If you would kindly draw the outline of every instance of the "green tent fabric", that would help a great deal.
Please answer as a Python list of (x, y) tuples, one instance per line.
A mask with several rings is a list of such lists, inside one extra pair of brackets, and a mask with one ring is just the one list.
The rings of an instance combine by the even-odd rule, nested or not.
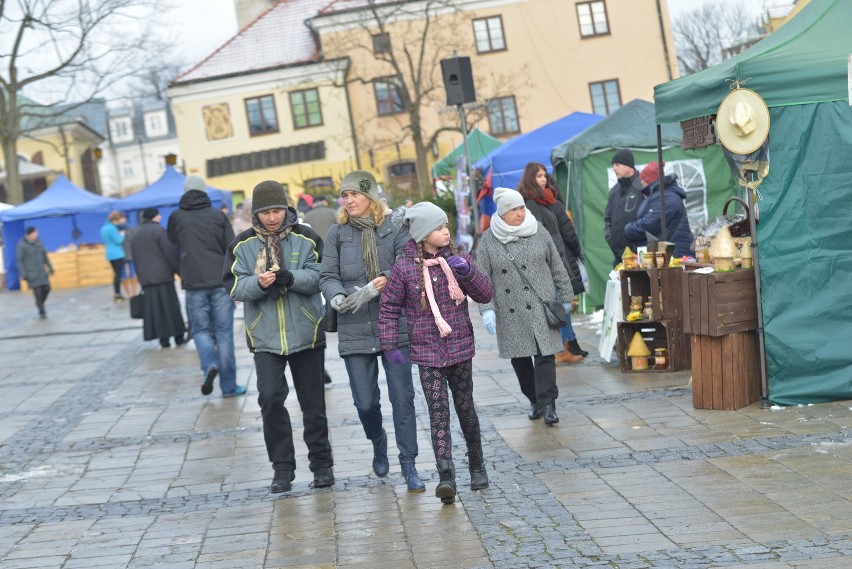
[[(475, 128), (468, 135), (468, 141), (471, 163), (472, 164), (502, 144), (503, 142)], [(455, 171), (458, 158), (464, 154), (464, 143), (462, 142), (451, 152), (433, 165), (432, 172), (433, 178), (439, 178), (443, 176), (453, 175)]]
[[(637, 167), (657, 159), (655, 109), (652, 103), (637, 99), (626, 104), (598, 123), (553, 149), (551, 157), (556, 179), (562, 189), (567, 189), (567, 204), (574, 216), (576, 229), (582, 245), (589, 279), (587, 302), (592, 305), (603, 305), (606, 282), (612, 267), (613, 256), (604, 238), (604, 214), (611, 185), (608, 178), (612, 157), (619, 148), (628, 148), (633, 152)], [(730, 171), (718, 146), (686, 151), (680, 149), (681, 130), (678, 125), (668, 124), (662, 127), (664, 159), (669, 166), (669, 171), (682, 170), (676, 167), (677, 161), (698, 160), (701, 165), (696, 174), (703, 175), (706, 192), (706, 213), (710, 220), (720, 213), (725, 200), (733, 194), (734, 186)]]
[(759, 93), (770, 107), (796, 105), (844, 100), (848, 99), (847, 57), (851, 54), (852, 36), (849, 29), (852, 22), (852, 3), (848, 0), (812, 0), (793, 19), (759, 42), (736, 56), (705, 70), (655, 87), (654, 99), (657, 106), (657, 123), (676, 122), (692, 118), (714, 115), (721, 101), (730, 89), (729, 80), (746, 81), (744, 86)]
[(747, 85), (763, 96), (770, 107), (770, 171), (759, 188), (760, 220), (757, 233), (770, 402), (784, 405), (805, 404), (852, 398), (852, 352), (848, 346), (852, 331), (852, 226), (852, 164), (852, 110), (849, 106), (847, 87), (847, 58), (852, 52), (852, 34), (847, 33), (852, 17), (852, 1), (813, 0), (787, 24), (736, 59), (749, 61), (732, 70), (727, 63), (657, 87), (657, 120), (680, 120), (713, 113), (728, 91), (723, 79), (731, 77), (751, 78)]

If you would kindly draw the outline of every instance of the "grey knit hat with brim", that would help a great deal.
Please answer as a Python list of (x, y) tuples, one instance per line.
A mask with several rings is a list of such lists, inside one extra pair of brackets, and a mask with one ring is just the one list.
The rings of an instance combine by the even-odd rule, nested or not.
[(429, 234), (443, 225), (448, 223), (448, 217), (445, 211), (438, 206), (430, 202), (420, 202), (407, 209), (403, 219), (403, 226), (407, 226), (411, 237), (418, 243), (423, 241), (427, 238)]
[(185, 192), (193, 190), (206, 191), (206, 185), (204, 181), (201, 177), (193, 175), (189, 175), (185, 180), (184, 185), (184, 190)]
[(255, 213), (271, 209), (287, 209), (288, 205), (288, 200), (286, 191), (279, 182), (271, 180), (266, 180), (256, 185), (253, 191), (252, 198), (252, 212)]
[(518, 191), (513, 189), (500, 187), (493, 190), (493, 198), (497, 207), (497, 214), (502, 217), (506, 213), (511, 210), (524, 205), (524, 198)]
[(340, 189), (340, 195), (347, 191), (352, 191), (362, 193), (374, 201), (380, 200), (376, 179), (369, 171), (357, 170), (346, 175), (341, 182)]

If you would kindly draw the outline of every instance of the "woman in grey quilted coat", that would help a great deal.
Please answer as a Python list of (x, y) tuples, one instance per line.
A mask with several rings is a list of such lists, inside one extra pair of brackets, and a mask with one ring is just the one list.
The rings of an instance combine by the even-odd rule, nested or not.
[(559, 394), (556, 382), (555, 355), (564, 349), (560, 329), (547, 326), (542, 301), (552, 299), (557, 295), (563, 303), (570, 303), (574, 295), (570, 279), (554, 242), (545, 228), (527, 211), (520, 193), (512, 189), (498, 188), (493, 191), (498, 214), (492, 217), (491, 226), (481, 239), (476, 262), (493, 283), (494, 295), (492, 302), (479, 306), (487, 332), (497, 335), (498, 350), (501, 358), (509, 358), (516, 373), (522, 392), (530, 401), (529, 419), (534, 420), (544, 416), (545, 424), (552, 425), (559, 422), (554, 403)]

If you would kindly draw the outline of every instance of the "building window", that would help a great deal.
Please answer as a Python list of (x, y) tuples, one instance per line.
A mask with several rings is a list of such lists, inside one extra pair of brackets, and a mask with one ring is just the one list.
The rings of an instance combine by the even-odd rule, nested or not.
[(388, 180), (391, 187), (403, 191), (410, 191), (416, 189), (417, 185), (417, 171), (415, 162), (401, 162), (389, 166), (387, 170), (388, 172)]
[(607, 80), (609, 81), (598, 82), (589, 84), (593, 113), (600, 115), (608, 115), (621, 107), (620, 90), (618, 80)]
[(294, 129), (318, 126), (323, 124), (318, 93), (316, 88), (291, 92), (289, 95), (291, 108), (293, 119)]
[(604, 0), (577, 3), (576, 7), (579, 23), (581, 37), (590, 37), (609, 34), (608, 20)]
[(478, 54), (497, 51), (502, 51), (506, 49), (505, 37), (504, 35), (501, 15), (487, 18), (473, 20), (474, 37)]
[(279, 132), (273, 96), (269, 95), (260, 97), (246, 99), (245, 102), (248, 120), (250, 136), (260, 135)]
[(134, 175), (133, 163), (129, 160), (124, 160), (122, 163), (122, 176), (126, 178), (133, 177)]
[(312, 195), (334, 194), (335, 192), (333, 179), (330, 177), (319, 177), (306, 180), (303, 185), (305, 193)]
[(379, 116), (394, 114), (403, 112), (404, 108), (399, 86), (395, 78), (386, 78), (374, 80), (374, 85), (377, 107), (377, 111)]
[(519, 124), (514, 95), (490, 100), (488, 102), (489, 129), (491, 134), (497, 136), (512, 134), (520, 132)]
[(377, 55), (389, 53), (391, 51), (389, 35), (386, 33), (381, 33), (372, 35), (372, 39), (373, 53)]
[(110, 127), (112, 140), (117, 143), (120, 142), (132, 141), (133, 137), (133, 130), (131, 124), (130, 118), (123, 118), (119, 119), (110, 120)]

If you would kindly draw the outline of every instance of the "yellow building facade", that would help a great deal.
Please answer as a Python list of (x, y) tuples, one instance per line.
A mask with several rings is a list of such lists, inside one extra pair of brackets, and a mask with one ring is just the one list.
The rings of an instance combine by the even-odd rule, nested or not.
[[(17, 153), (28, 160), (65, 175), (75, 185), (96, 193), (101, 193), (95, 155), (95, 149), (104, 141), (103, 137), (80, 122), (72, 122), (67, 124), (42, 128), (31, 131), (17, 140)], [(54, 179), (48, 178), (48, 184)]]

